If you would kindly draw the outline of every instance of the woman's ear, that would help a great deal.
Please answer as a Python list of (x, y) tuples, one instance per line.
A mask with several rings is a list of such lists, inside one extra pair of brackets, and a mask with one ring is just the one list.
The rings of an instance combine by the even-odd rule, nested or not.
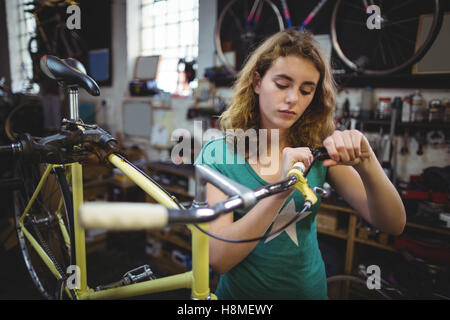
[(261, 82), (262, 79), (261, 78), (260, 74), (256, 71), (255, 70), (253, 81), (253, 87), (254, 91), (256, 94), (260, 94)]

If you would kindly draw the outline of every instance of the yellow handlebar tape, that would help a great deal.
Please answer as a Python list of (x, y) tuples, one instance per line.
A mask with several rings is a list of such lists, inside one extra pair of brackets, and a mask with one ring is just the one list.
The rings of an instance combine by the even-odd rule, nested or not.
[(304, 168), (304, 164), (299, 165), (299, 163), (298, 163), (293, 166), (293, 168), (288, 172), (287, 176), (293, 176), (297, 177), (297, 182), (295, 185), (296, 189), (300, 191), (305, 199), (305, 201), (310, 201), (313, 206), (317, 201), (317, 197), (307, 183), (307, 178), (303, 176), (302, 169), (300, 168)]

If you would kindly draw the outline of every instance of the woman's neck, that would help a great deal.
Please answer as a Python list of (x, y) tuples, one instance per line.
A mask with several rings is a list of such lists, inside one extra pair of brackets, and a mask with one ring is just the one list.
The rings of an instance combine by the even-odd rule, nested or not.
[[(288, 130), (278, 129), (267, 129), (267, 144), (268, 154), (270, 157), (270, 152), (272, 144), (273, 143), (277, 145), (278, 145), (280, 155), (284, 148), (288, 146), (288, 140), (287, 136)], [(277, 130), (279, 134), (273, 134), (272, 130)], [(272, 141), (272, 137), (276, 139), (277, 141)]]

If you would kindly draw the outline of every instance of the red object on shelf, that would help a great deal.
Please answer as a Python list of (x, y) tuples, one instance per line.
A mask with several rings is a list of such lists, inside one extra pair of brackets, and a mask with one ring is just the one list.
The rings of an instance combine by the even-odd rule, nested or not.
[(450, 264), (450, 248), (438, 246), (413, 239), (403, 236), (394, 237), (394, 247), (397, 249), (405, 249), (410, 252), (414, 255), (420, 258), (427, 259), (440, 263)]
[(400, 191), (401, 198), (403, 199), (422, 200), (429, 201), (437, 203), (445, 204), (449, 204), (449, 194), (447, 193), (429, 191), (425, 191), (409, 190), (405, 189)]

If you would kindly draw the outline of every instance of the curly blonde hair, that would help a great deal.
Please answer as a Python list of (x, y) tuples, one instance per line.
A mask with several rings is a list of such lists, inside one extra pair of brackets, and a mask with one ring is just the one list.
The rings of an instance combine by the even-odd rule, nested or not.
[(313, 36), (307, 31), (297, 31), (289, 29), (276, 33), (267, 39), (248, 57), (233, 86), (233, 95), (229, 107), (219, 118), (220, 124), (223, 130), (232, 129), (240, 129), (244, 130), (253, 129), (259, 129), (260, 120), (258, 95), (254, 91), (254, 76), (257, 71), (262, 79), (277, 58), (291, 55), (310, 60), (321, 74), (313, 100), (303, 114), (290, 129), (287, 142), (290, 147), (306, 146), (311, 148), (320, 146), (325, 138), (334, 131), (333, 115), (336, 99), (336, 86), (331, 73), (330, 67)]

